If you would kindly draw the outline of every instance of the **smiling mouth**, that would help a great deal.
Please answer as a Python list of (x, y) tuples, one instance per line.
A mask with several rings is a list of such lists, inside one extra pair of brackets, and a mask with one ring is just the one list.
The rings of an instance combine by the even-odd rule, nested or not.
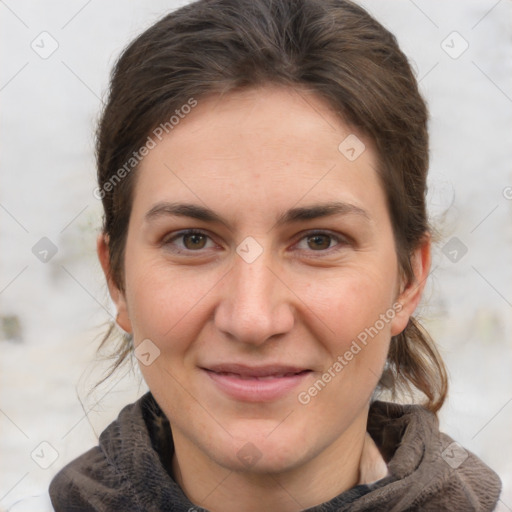
[[(298, 372), (276, 373), (271, 374), (263, 376), (247, 374), (242, 374), (230, 372), (213, 372), (218, 375), (225, 376), (230, 376), (244, 380), (260, 380), (258, 381), (267, 380), (280, 378), (287, 377), (291, 377), (303, 374), (312, 371), (310, 370), (303, 370)], [(211, 371), (210, 369), (206, 371)]]
[(254, 402), (267, 402), (276, 400), (283, 397), (302, 382), (313, 371), (305, 368), (276, 365), (261, 367), (250, 367), (242, 365), (226, 364), (213, 366), (206, 368), (201, 368), (214, 384), (215, 388), (231, 398), (239, 401)]

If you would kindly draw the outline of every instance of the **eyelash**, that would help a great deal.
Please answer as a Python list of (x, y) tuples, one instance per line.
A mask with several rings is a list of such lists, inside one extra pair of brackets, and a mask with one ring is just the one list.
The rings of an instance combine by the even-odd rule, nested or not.
[[(304, 233), (295, 245), (301, 241), (310, 237), (319, 236), (326, 236), (338, 243), (338, 247), (334, 246), (326, 249), (317, 251), (311, 250), (309, 252), (324, 254), (331, 254), (340, 250), (345, 246), (350, 245), (352, 241), (347, 237), (331, 233), (327, 231), (315, 230)], [(171, 237), (165, 237), (162, 241), (161, 245), (167, 247), (171, 246), (174, 241), (189, 235), (199, 235), (206, 236), (209, 240), (213, 240), (206, 232), (195, 229), (187, 229), (189, 230), (184, 230), (177, 233)], [(194, 250), (184, 249), (173, 249), (170, 251), (180, 254), (194, 255), (192, 253), (201, 253), (203, 249)]]

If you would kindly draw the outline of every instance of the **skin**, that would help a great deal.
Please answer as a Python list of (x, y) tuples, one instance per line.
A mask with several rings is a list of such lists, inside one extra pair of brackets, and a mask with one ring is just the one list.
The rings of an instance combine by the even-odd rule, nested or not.
[[(428, 237), (412, 256), (415, 283), (401, 283), (392, 228), (384, 192), (375, 171), (379, 162), (370, 140), (341, 121), (321, 98), (308, 91), (273, 85), (204, 98), (144, 159), (139, 167), (126, 244), (124, 293), (110, 280), (107, 237), (98, 236), (98, 253), (119, 313), (118, 324), (133, 335), (136, 347), (147, 338), (159, 348), (161, 354), (148, 366), (140, 364), (145, 380), (171, 423), (175, 446), (173, 473), (190, 500), (212, 511), (297, 511), (326, 501), (358, 483), (370, 399), (383, 370), (391, 337), (401, 332), (419, 302), (430, 264), (430, 241)], [(299, 387), (270, 402), (248, 402), (227, 397), (200, 368), (218, 362), (242, 362), (247, 365), (282, 364), (311, 369)], [(401, 309), (306, 406), (299, 402), (296, 395), (312, 386), (349, 348), (353, 340), (398, 301)], [(278, 225), (276, 221), (284, 210), (337, 200), (364, 209), (365, 215), (352, 212)], [(164, 201), (188, 203), (213, 209), (226, 224), (163, 214), (145, 218), (154, 206)], [(355, 161), (349, 161), (337, 148), (349, 134), (356, 134), (367, 148)], [(260, 256), (249, 264), (235, 250), (250, 235), (263, 248)], [(244, 447), (258, 460), (247, 466), (236, 454)], [(178, 237), (178, 231), (193, 228), (203, 231), (206, 237)], [(325, 232), (319, 239), (306, 234), (312, 229)]]

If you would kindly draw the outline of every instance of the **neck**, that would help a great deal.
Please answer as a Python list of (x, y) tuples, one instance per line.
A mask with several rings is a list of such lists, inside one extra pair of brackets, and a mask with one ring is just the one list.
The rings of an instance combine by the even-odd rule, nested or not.
[(325, 502), (358, 484), (361, 476), (359, 468), (366, 434), (367, 409), (364, 414), (355, 420), (341, 436), (314, 457), (306, 462), (285, 471), (273, 473), (257, 473), (249, 471), (235, 471), (219, 465), (203, 452), (178, 430), (173, 430), (175, 449), (172, 465), (175, 479), (189, 499), (194, 503), (213, 512), (237, 512), (241, 510), (249, 512), (296, 512)]

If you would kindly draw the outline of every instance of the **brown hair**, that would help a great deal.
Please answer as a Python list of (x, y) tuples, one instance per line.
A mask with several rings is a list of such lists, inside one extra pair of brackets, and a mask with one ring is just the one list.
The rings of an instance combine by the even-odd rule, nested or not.
[[(394, 36), (360, 7), (346, 0), (199, 0), (168, 14), (134, 40), (123, 52), (112, 71), (109, 96), (97, 132), (98, 185), (105, 212), (103, 230), (109, 241), (111, 275), (120, 290), (124, 290), (123, 263), (126, 238), (136, 177), (136, 165), (127, 169), (126, 164), (145, 143), (150, 133), (192, 98), (199, 101), (204, 95), (271, 83), (294, 87), (306, 87), (325, 100), (340, 117), (372, 140), (379, 155), (379, 176), (386, 194), (393, 227), (400, 269), (406, 283), (414, 282), (410, 256), (430, 231), (425, 204), (428, 157), (427, 109), (406, 56), (401, 51)], [(379, 388), (388, 388), (395, 399), (399, 390), (416, 388), (426, 396), (425, 407), (436, 413), (447, 395), (447, 379), (445, 367), (433, 341), (412, 317), (405, 330), (392, 338), (386, 367)], [(130, 340), (125, 338), (116, 350), (113, 371), (131, 352)], [(113, 330), (112, 325), (102, 344), (106, 342)]]

